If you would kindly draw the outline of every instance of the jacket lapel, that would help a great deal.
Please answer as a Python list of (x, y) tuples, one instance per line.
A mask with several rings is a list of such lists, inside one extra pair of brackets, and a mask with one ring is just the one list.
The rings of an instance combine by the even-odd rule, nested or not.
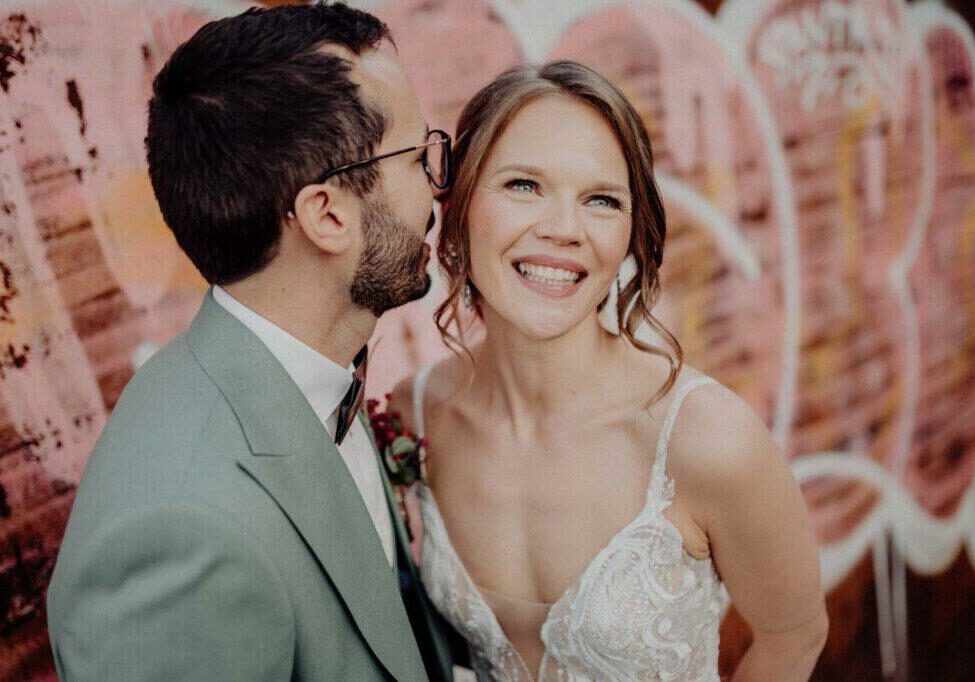
[(360, 412), (360, 419), (369, 436), (378, 460), (388, 505), (394, 526), (400, 570), (406, 572), (411, 587), (407, 588), (413, 595), (405, 595), (407, 603), (412, 603), (415, 613), (408, 614), (414, 621), (414, 633), (420, 646), (424, 650), (423, 654), (428, 676), (432, 679), (441, 680), (453, 680), (452, 659), (448, 643), (440, 629), (439, 619), (422, 585), (418, 569), (413, 560), (406, 528), (400, 513), (399, 504), (387, 475), (382, 455), (375, 446), (375, 436), (369, 420)]
[[(403, 520), (400, 513), (399, 505), (386, 471), (386, 466), (382, 456), (375, 444), (375, 434), (368, 419), (360, 410), (359, 419), (369, 437), (372, 449), (377, 459), (384, 488), (387, 503), (393, 523), (395, 538), (398, 550), (405, 551), (407, 556), (411, 556), (409, 548), (409, 541)], [(412, 568), (412, 561), (409, 566)]]
[(331, 438), (305, 398), (268, 349), (245, 326), (214, 301), (209, 291), (188, 333), (188, 341), (196, 358), (229, 402), (240, 423), (252, 452), (239, 456), (238, 463), (272, 496), (304, 539), (335, 586), (369, 647), (395, 679), (423, 679), (423, 665), (399, 591), (395, 571), (391, 571), (373, 523), (356, 485)]

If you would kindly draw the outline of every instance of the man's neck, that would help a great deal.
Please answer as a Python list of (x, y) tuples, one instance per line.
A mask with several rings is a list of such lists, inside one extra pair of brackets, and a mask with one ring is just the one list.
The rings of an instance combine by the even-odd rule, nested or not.
[(350, 366), (355, 356), (368, 341), (374, 331), (377, 320), (370, 312), (354, 305), (349, 298), (348, 292), (330, 291), (325, 285), (319, 288), (276, 282), (263, 281), (258, 275), (222, 287), (237, 301), (342, 367)]

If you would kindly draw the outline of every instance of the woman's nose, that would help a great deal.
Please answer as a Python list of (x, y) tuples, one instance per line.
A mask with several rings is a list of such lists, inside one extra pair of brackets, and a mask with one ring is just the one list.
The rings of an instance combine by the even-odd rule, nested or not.
[(553, 207), (536, 223), (535, 232), (539, 238), (548, 239), (564, 244), (581, 243), (583, 231), (581, 222), (574, 206), (559, 205)]

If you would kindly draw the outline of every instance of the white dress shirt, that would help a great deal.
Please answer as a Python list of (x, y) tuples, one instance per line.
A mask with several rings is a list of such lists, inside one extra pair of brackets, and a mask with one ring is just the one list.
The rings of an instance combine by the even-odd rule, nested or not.
[[(215, 301), (250, 329), (264, 344), (298, 387), (333, 440), (338, 420), (338, 408), (353, 379), (352, 368), (345, 369), (236, 300), (220, 286), (213, 286), (213, 294)], [(387, 504), (378, 461), (366, 430), (357, 417), (338, 449), (364, 501), (376, 529), (390, 565), (395, 567), (395, 548), (392, 522)]]

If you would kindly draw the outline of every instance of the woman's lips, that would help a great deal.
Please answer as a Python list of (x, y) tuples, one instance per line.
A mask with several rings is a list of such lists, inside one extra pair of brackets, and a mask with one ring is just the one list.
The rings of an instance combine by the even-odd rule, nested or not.
[(582, 284), (586, 277), (586, 274), (582, 274), (576, 282), (569, 284), (549, 284), (532, 280), (523, 275), (519, 269), (517, 263), (513, 263), (513, 270), (520, 281), (528, 288), (536, 292), (551, 298), (562, 298), (570, 296), (580, 289)]
[(516, 258), (513, 262), (516, 268), (518, 264), (523, 263), (566, 270), (578, 273), (584, 276), (587, 274), (586, 268), (576, 261), (573, 260), (538, 254)]

